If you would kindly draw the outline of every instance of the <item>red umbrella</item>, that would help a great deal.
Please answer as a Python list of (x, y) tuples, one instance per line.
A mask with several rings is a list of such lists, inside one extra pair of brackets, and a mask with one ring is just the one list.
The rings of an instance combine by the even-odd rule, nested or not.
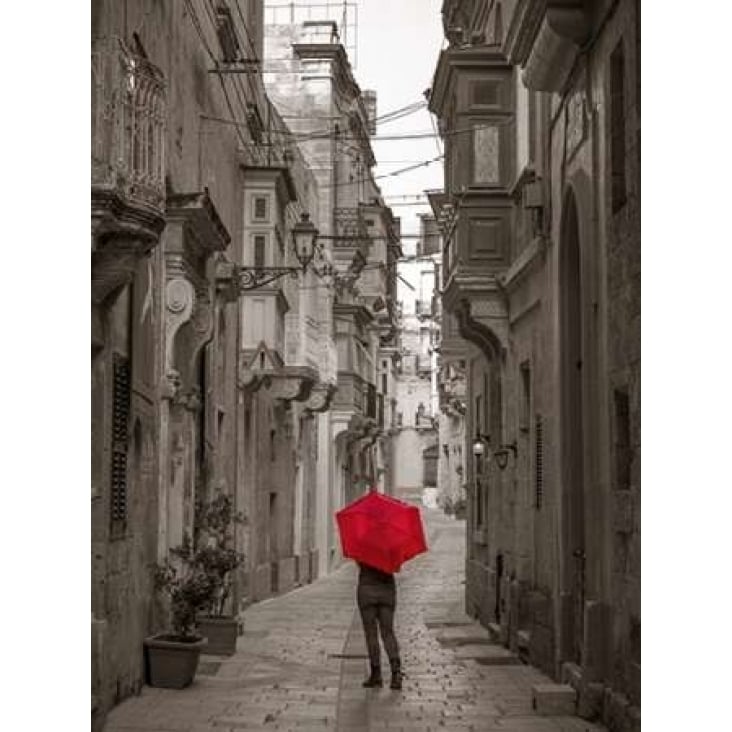
[(397, 572), (405, 561), (427, 550), (419, 508), (375, 491), (371, 491), (335, 513), (344, 556), (390, 573)]

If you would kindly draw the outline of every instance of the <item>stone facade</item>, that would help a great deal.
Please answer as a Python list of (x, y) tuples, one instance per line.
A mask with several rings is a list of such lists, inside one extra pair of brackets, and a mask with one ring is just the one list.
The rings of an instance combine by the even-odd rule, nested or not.
[[(144, 681), (143, 639), (166, 628), (167, 611), (154, 592), (151, 569), (195, 525), (195, 500), (223, 490), (248, 520), (236, 535), (246, 563), (236, 575), (230, 611), (317, 577), (329, 567), (335, 541), (331, 515), (343, 488), (332, 452), (331, 408), (339, 377), (333, 310), (341, 281), (328, 269), (338, 262), (330, 246), (319, 246), (307, 271), (296, 258), (293, 234), (309, 213), (327, 242), (335, 221), (331, 190), (266, 94), (261, 75), (238, 73), (242, 55), (256, 64), (264, 58), (264, 4), (259, 0), (234, 13), (227, 3), (97, 0), (92, 5), (92, 547), (92, 725), (99, 730), (110, 706), (138, 691)], [(377, 431), (376, 356), (383, 342), (390, 363), (395, 357), (390, 281), (376, 282), (364, 300), (355, 292), (340, 301), (364, 330), (352, 336), (369, 343), (372, 368), (362, 373), (371, 390), (362, 389), (360, 411), (352, 408), (353, 454), (374, 454)], [(399, 254), (398, 226), (372, 186), (352, 206), (375, 206), (382, 247), (367, 254), (379, 268)]]
[[(640, 707), (640, 443), (639, 15), (637, 2), (555, 3), (473, 1), (444, 3), (443, 22), (449, 45), (440, 55), (430, 95), (430, 107), (439, 118), (446, 145), (445, 190), (428, 194), (443, 234), (443, 333), (453, 322), (468, 345), (462, 349), (466, 378), (466, 472), (469, 491), (466, 606), (511, 646), (524, 649), (532, 663), (576, 687), (580, 714), (601, 717), (616, 730), (635, 729)], [(483, 455), (473, 457), (471, 445), (483, 444)]]
[(337, 24), (327, 13), (319, 18), (317, 9), (300, 18), (295, 7), (285, 16), (268, 7), (265, 22), (265, 56), (268, 60), (267, 90), (275, 107), (287, 118), (301, 152), (312, 170), (318, 186), (318, 205), (312, 216), (320, 234), (328, 277), (333, 285), (321, 303), (330, 320), (330, 331), (322, 335), (337, 373), (337, 387), (331, 410), (319, 418), (318, 431), (317, 504), (329, 510), (319, 511), (316, 538), (320, 573), (328, 572), (341, 561), (339, 543), (332, 515), (371, 485), (390, 491), (392, 453), (388, 419), (393, 397), (389, 376), (397, 342), (394, 315), (395, 280), (393, 263), (400, 253), (399, 228), (373, 180), (374, 155), (370, 143), (377, 100), (374, 93), (363, 92), (357, 84)]

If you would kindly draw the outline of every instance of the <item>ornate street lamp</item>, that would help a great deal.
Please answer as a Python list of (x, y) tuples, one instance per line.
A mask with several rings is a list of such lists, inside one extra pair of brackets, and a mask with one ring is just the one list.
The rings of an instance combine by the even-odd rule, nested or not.
[(486, 462), (494, 459), (501, 472), (507, 468), (509, 452), (513, 452), (514, 460), (517, 456), (517, 444), (515, 440), (512, 443), (500, 445), (497, 449), (491, 451), (490, 444), (490, 436), (477, 432), (472, 447), (473, 455), (477, 458), (485, 455)]
[(308, 213), (302, 213), (300, 221), (292, 228), (292, 245), (295, 256), (300, 266), (262, 267), (250, 267), (242, 266), (238, 267), (239, 287), (241, 291), (253, 290), (265, 286), (274, 281), (288, 275), (295, 277), (305, 272), (315, 256), (319, 231), (310, 220)]

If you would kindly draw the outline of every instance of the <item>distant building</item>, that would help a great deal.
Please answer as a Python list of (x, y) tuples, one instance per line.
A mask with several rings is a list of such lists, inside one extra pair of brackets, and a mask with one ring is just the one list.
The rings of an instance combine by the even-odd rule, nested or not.
[(372, 169), (376, 163), (369, 139), (375, 124), (376, 94), (362, 91), (355, 80), (338, 24), (328, 15), (328, 7), (309, 8), (306, 18), (294, 7), (266, 7), (265, 55), (268, 60), (267, 90), (275, 107), (289, 123), (300, 151), (313, 171), (318, 187), (318, 205), (313, 217), (323, 244), (323, 255), (331, 271), (325, 279), (331, 283), (320, 305), (331, 326), (321, 336), (336, 371), (337, 388), (329, 410), (318, 417), (318, 465), (316, 478), (318, 511), (316, 532), (320, 573), (328, 572), (340, 562), (340, 546), (332, 514), (372, 485), (389, 492), (393, 458), (388, 420), (391, 416), (393, 373), (398, 341), (395, 325), (395, 259), (400, 255), (399, 226), (374, 183)]

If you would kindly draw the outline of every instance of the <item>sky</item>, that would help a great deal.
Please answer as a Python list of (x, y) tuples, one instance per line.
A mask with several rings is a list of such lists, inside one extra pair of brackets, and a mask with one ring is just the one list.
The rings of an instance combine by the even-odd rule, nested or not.
[[(443, 0), (358, 0), (358, 46), (354, 73), (360, 87), (377, 91), (377, 116), (425, 100), (424, 93), (430, 86), (443, 40), (440, 10)], [(431, 213), (428, 205), (398, 205), (408, 202), (414, 203), (416, 195), (423, 194), (424, 189), (443, 188), (443, 163), (439, 160), (426, 166), (392, 177), (377, 179), (387, 203), (402, 221), (402, 233), (407, 234), (419, 233), (418, 212)], [(372, 140), (376, 161), (375, 176), (385, 175), (418, 162), (431, 160), (442, 154), (443, 146), (438, 137), (429, 137), (413, 140)], [(424, 107), (412, 115), (377, 126), (377, 136), (434, 131), (437, 123)], [(419, 281), (420, 264), (405, 264), (400, 267), (400, 274), (416, 286)], [(409, 312), (416, 294), (400, 281), (398, 296)], [(416, 240), (407, 238), (402, 242), (405, 254), (413, 253)]]

